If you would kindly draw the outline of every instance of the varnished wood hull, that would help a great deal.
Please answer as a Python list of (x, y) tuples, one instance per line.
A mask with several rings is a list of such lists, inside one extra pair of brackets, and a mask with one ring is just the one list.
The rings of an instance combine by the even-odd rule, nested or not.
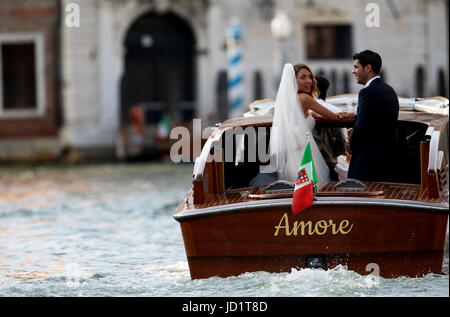
[(288, 272), (293, 268), (299, 269), (307, 267), (307, 260), (315, 258), (323, 260), (327, 270), (341, 264), (353, 271), (363, 274), (369, 274), (373, 270), (378, 270), (380, 276), (388, 278), (402, 276), (418, 277), (431, 273), (441, 273), (442, 269), (448, 214), (443, 210), (410, 205), (391, 203), (367, 205), (350, 201), (338, 204), (326, 200), (315, 202), (314, 206), (296, 215), (291, 212), (289, 199), (250, 206), (234, 206), (228, 209), (224, 206), (216, 212), (181, 214), (175, 216), (181, 226), (191, 277), (193, 279), (215, 276), (225, 277), (253, 271)]
[[(180, 223), (192, 279), (214, 276), (224, 277), (253, 271), (288, 272), (293, 268), (302, 268), (313, 265), (328, 269), (341, 265), (361, 274), (375, 273), (385, 277), (409, 276), (414, 277), (432, 273), (441, 273), (448, 220), (448, 154), (445, 139), (440, 137), (440, 131), (448, 133), (448, 116), (402, 112), (396, 128), (396, 152), (391, 153), (395, 182), (367, 182), (360, 184), (354, 180), (339, 182), (332, 181), (316, 184), (315, 200), (312, 207), (294, 216), (291, 211), (292, 188), (280, 186), (249, 186), (260, 173), (264, 162), (251, 159), (253, 153), (267, 148), (263, 140), (270, 140), (270, 128), (272, 124), (272, 116), (259, 116), (230, 119), (214, 129), (204, 146), (194, 168), (192, 189), (178, 207), (174, 217)], [(354, 122), (342, 120), (335, 122), (317, 120), (317, 128), (351, 128)], [(249, 127), (258, 128), (257, 136), (250, 133), (240, 143), (231, 132)], [(225, 159), (235, 157), (233, 150), (237, 144), (244, 144), (240, 149), (243, 161)], [(233, 147), (228, 146), (231, 139)]]

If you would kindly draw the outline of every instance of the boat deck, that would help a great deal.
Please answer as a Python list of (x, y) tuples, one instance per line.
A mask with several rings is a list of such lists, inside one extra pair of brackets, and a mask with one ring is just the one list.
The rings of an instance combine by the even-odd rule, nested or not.
[[(448, 185), (443, 188), (441, 197), (437, 199), (427, 197), (427, 189), (421, 189), (421, 184), (407, 184), (376, 182), (372, 182), (366, 183), (368, 190), (358, 190), (348, 189), (336, 191), (332, 188), (337, 184), (336, 180), (319, 185), (315, 197), (315, 201), (333, 201), (337, 202), (362, 201), (377, 201), (377, 203), (384, 201), (400, 201), (404, 203), (421, 203), (421, 205), (425, 205), (448, 208)], [(292, 191), (278, 191), (274, 193), (266, 194), (262, 193), (264, 186), (253, 187), (229, 190), (222, 194), (208, 196), (204, 203), (198, 204), (193, 204), (192, 191), (187, 194), (185, 198), (184, 203), (180, 203), (176, 213), (192, 211), (190, 210), (208, 209), (221, 206), (237, 204), (252, 204), (256, 203), (260, 205), (267, 201), (271, 203), (277, 200), (290, 200), (292, 197)]]

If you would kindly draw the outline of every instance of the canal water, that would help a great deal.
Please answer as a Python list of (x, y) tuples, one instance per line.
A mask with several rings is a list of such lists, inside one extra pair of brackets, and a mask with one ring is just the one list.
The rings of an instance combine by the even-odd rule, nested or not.
[[(179, 201), (192, 184), (192, 164), (176, 164), (168, 163), (109, 164), (66, 167), (38, 167), (34, 168), (0, 167), (0, 296), (157, 296), (161, 297), (172, 296), (278, 297), (329, 296), (386, 296), (390, 297), (411, 296), (449, 296), (449, 276), (431, 274), (421, 278), (405, 278), (387, 279), (362, 276), (343, 267), (327, 271), (305, 269), (293, 270), (289, 273), (247, 273), (236, 277), (222, 278), (215, 277), (191, 281), (179, 226), (172, 216)], [(444, 265), (448, 271), (448, 254)]]

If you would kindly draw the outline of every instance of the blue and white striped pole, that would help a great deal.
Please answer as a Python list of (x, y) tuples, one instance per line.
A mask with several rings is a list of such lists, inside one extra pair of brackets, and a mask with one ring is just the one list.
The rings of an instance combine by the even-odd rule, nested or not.
[(226, 33), (227, 41), (228, 74), (228, 93), (229, 115), (230, 118), (242, 116), (244, 101), (244, 93), (242, 65), (243, 56), (240, 44), (242, 37), (242, 30), (238, 23), (234, 23), (228, 28)]

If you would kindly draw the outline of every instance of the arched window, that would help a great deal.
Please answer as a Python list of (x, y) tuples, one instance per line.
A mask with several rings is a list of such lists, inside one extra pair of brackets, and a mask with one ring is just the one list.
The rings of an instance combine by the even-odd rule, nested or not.
[(348, 71), (344, 71), (343, 76), (343, 81), (342, 79), (343, 87), (343, 93), (349, 93), (350, 91), (350, 80)]
[(338, 90), (337, 87), (337, 74), (335, 69), (334, 68), (331, 72), (330, 79), (329, 78), (330, 84), (330, 89), (329, 94), (330, 96), (335, 95), (336, 95)]
[(222, 122), (227, 119), (228, 115), (228, 78), (227, 71), (225, 70), (220, 70), (217, 76), (216, 85), (217, 107), (217, 120), (221, 121)]
[(415, 77), (415, 83), (416, 93), (416, 97), (425, 97), (425, 75), (423, 66), (419, 66), (416, 68)]
[(447, 90), (448, 85), (447, 87), (445, 72), (441, 67), (438, 71), (438, 80), (437, 84), (438, 90), (438, 95), (445, 97), (448, 97)]
[(263, 98), (263, 80), (261, 72), (257, 70), (257, 71), (254, 72), (253, 77), (253, 90), (254, 100), (261, 99)]
[(343, 24), (341, 25), (318, 25), (313, 24), (309, 25), (306, 25), (305, 29), (306, 37), (306, 53), (308, 59), (342, 59), (340, 60), (351, 58), (352, 46), (352, 26)]

